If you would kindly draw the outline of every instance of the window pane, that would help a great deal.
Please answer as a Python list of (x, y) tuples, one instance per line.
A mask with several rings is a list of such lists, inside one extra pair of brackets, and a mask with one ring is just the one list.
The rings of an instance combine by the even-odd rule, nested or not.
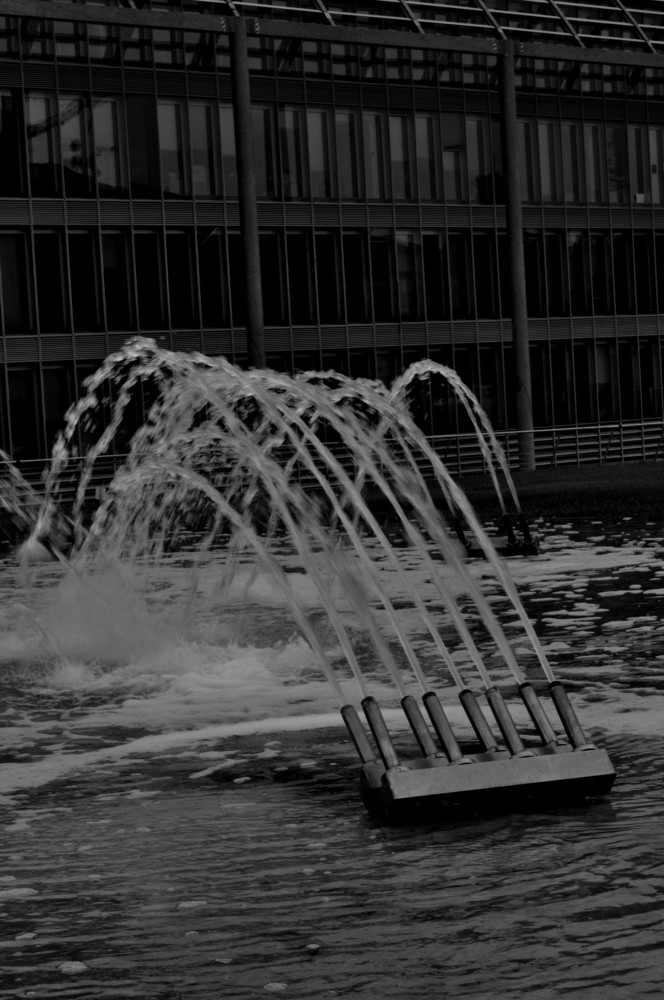
[(135, 264), (135, 275), (138, 304), (139, 327), (144, 330), (164, 328), (164, 273), (162, 252), (159, 238), (156, 233), (139, 232), (134, 234), (135, 248), (134, 258)]
[(473, 237), (473, 245), (476, 315), (480, 318), (490, 318), (499, 316), (499, 303), (498, 282), (495, 239), (493, 233), (482, 233), (474, 232)]
[(26, 106), (28, 149), (31, 193), (36, 196), (54, 196), (60, 193), (61, 185), (60, 174), (58, 122), (57, 106), (53, 95), (32, 95), (27, 98)]
[(76, 331), (96, 330), (100, 328), (99, 287), (97, 268), (97, 247), (96, 240), (91, 233), (82, 233), (70, 232), (68, 240), (73, 324)]
[(229, 317), (228, 281), (226, 263), (226, 248), (224, 234), (215, 229), (207, 232), (199, 230), (198, 241), (199, 269), (202, 321), (204, 327), (213, 328), (228, 325)]
[(601, 203), (608, 201), (607, 192), (606, 148), (604, 138), (604, 129), (602, 125), (585, 123), (584, 128), (585, 168), (588, 201), (594, 203)]
[(388, 162), (385, 131), (385, 123), (382, 115), (377, 113), (363, 113), (364, 166), (366, 193), (366, 198), (377, 199), (385, 199), (388, 195), (387, 166)]
[(440, 159), (440, 140), (438, 119), (430, 115), (416, 115), (415, 120), (415, 138), (419, 195), (420, 200), (436, 200), (439, 196), (439, 187), (438, 174)]
[(568, 231), (567, 237), (571, 307), (573, 315), (589, 315), (591, 311), (590, 258), (588, 234), (576, 231)]
[(628, 201), (628, 174), (625, 129), (623, 125), (607, 125), (605, 130), (606, 138), (609, 191), (610, 201), (614, 203), (623, 204)]
[(260, 248), (261, 279), (263, 295), (263, 303), (264, 319), (267, 324), (283, 324), (286, 320), (285, 299), (285, 275), (284, 270), (281, 237), (280, 233), (262, 233), (259, 238)]
[(342, 308), (343, 280), (341, 274), (341, 267), (339, 237), (338, 233), (331, 232), (327, 233), (317, 233), (315, 237), (316, 261), (316, 274), (319, 323), (330, 323), (337, 322), (342, 319)]
[(422, 239), (424, 277), (427, 319), (432, 320), (449, 319), (449, 283), (447, 271), (447, 256), (445, 235), (441, 233), (424, 233)]
[(443, 162), (445, 199), (449, 201), (465, 201), (467, 197), (467, 178), (465, 136), (462, 115), (455, 114), (443, 114)]
[(59, 101), (60, 141), (65, 190), (65, 195), (69, 197), (81, 197), (90, 196), (93, 192), (92, 137), (89, 110), (86, 103), (79, 97), (61, 97)]
[(29, 329), (28, 287), (27, 282), (25, 240), (21, 234), (2, 234), (0, 238), (0, 305), (1, 315), (4, 331), (8, 333), (21, 333)]
[(40, 395), (37, 391), (37, 371), (28, 369), (10, 370), (7, 375), (9, 400), (9, 411), (11, 427), (11, 446), (12, 456), (15, 461), (22, 461), (43, 457), (43, 447), (40, 418), (38, 419), (40, 411)]
[(126, 169), (124, 151), (124, 135), (121, 127), (120, 110), (117, 99), (108, 97), (94, 99), (93, 104), (94, 158), (95, 169), (100, 197), (126, 195), (127, 191)]
[(34, 236), (35, 270), (36, 276), (37, 301), (39, 316), (39, 327), (41, 332), (55, 332), (64, 330), (67, 324), (68, 310), (68, 296), (65, 279), (66, 269), (64, 265), (65, 258), (62, 236), (60, 232), (37, 232)]
[(354, 199), (359, 197), (361, 193), (358, 165), (357, 123), (355, 113), (338, 111), (335, 115), (335, 125), (339, 189), (339, 197), (344, 198)]
[(403, 116), (396, 116), (392, 115), (389, 120), (390, 142), (390, 150), (392, 169), (392, 184), (393, 194), (396, 199), (412, 199), (415, 195), (414, 161), (413, 142), (413, 124), (412, 120)]
[(300, 198), (306, 195), (305, 185), (303, 146), (303, 129), (302, 114), (300, 108), (281, 108), (279, 115), (279, 122), (282, 169), (283, 198)]
[(371, 272), (374, 320), (379, 321), (396, 319), (395, 284), (394, 253), (393, 237), (389, 230), (373, 230), (370, 235), (371, 265)]
[(192, 182), (194, 196), (209, 197), (217, 194), (215, 171), (213, 121), (211, 106), (204, 104), (196, 104), (192, 103), (189, 107), (189, 127), (193, 173)]
[(399, 312), (401, 319), (421, 319), (424, 315), (422, 261), (421, 247), (419, 234), (401, 232), (396, 234), (397, 269), (398, 279)]
[(628, 160), (630, 191), (630, 199), (635, 205), (651, 203), (650, 167), (648, 133), (647, 126), (628, 126)]
[(585, 181), (583, 161), (583, 149), (581, 127), (580, 123), (574, 122), (561, 122), (561, 129), (564, 194), (566, 203), (579, 203), (585, 201)]
[(19, 107), (19, 102), (12, 93), (0, 90), (0, 196), (9, 196), (24, 193), (24, 180), (21, 166), (22, 160), (21, 151)]
[(153, 198), (161, 196), (161, 189), (159, 180), (158, 139), (156, 116), (153, 99), (145, 97), (131, 95), (126, 97), (128, 143), (130, 164), (131, 192), (133, 197)]
[(231, 106), (220, 106), (219, 113), (221, 143), (222, 171), (225, 196), (232, 198), (237, 197), (238, 191), (236, 149), (235, 139), (233, 110)]
[(539, 173), (537, 151), (535, 122), (529, 119), (519, 121), (518, 135), (521, 171), (520, 170), (521, 192), (521, 199), (526, 202), (534, 202), (539, 201), (540, 196)]
[(348, 322), (363, 322), (369, 319), (368, 272), (366, 240), (363, 233), (343, 233), (344, 285), (346, 297), (346, 317)]
[(102, 256), (107, 330), (131, 330), (133, 326), (133, 297), (131, 289), (127, 240), (124, 233), (103, 233), (102, 238)]
[(664, 204), (664, 129), (660, 126), (651, 126), (649, 130), (649, 155), (652, 198), (654, 204), (659, 205)]
[(562, 200), (561, 181), (561, 169), (559, 135), (557, 123), (542, 121), (538, 123), (538, 135), (541, 197), (543, 202), (558, 202)]
[(474, 312), (472, 300), (472, 265), (468, 233), (450, 233), (448, 239), (449, 254), (450, 286), (452, 317), (457, 319), (472, 318)]
[(288, 266), (288, 276), (291, 323), (296, 324), (309, 323), (314, 321), (314, 296), (311, 247), (309, 233), (288, 233), (286, 239)]
[(256, 193), (258, 197), (275, 197), (277, 193), (277, 183), (275, 171), (274, 142), (271, 114), (269, 108), (259, 108), (253, 107), (252, 112), (253, 149), (256, 183)]
[(470, 182), (470, 200), (474, 202), (488, 203), (493, 201), (493, 184), (491, 172), (491, 159), (488, 124), (487, 118), (466, 118), (466, 138), (468, 162), (468, 170)]
[(168, 232), (166, 236), (170, 322), (172, 328), (190, 328), (198, 326), (197, 307), (197, 296), (194, 292), (194, 274), (192, 264), (190, 235), (186, 232)]
[(182, 114), (182, 108), (179, 103), (159, 102), (158, 107), (158, 120), (159, 142), (162, 178), (162, 191), (165, 196), (181, 197), (189, 193), (188, 175), (187, 164), (185, 159)]
[(329, 198), (334, 194), (335, 188), (331, 159), (329, 114), (325, 111), (307, 110), (307, 134), (309, 161), (309, 177), (311, 194), (313, 198)]

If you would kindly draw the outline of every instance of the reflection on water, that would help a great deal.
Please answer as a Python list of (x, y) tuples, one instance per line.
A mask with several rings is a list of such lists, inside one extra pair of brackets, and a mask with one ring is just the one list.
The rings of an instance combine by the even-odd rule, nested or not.
[[(256, 580), (252, 602), (262, 609), (256, 631), (243, 616), (241, 635), (230, 626), (243, 615), (237, 607), (225, 622), (202, 621), (196, 640), (174, 625), (158, 649), (144, 643), (132, 661), (91, 656), (91, 633), (71, 641), (49, 620), (46, 638), (38, 632), (25, 595), (14, 592), (15, 570), (7, 566), (0, 581), (6, 599), (1, 650), (3, 695), (0, 868), (0, 996), (168, 1000), (251, 996), (393, 998), (438, 997), (618, 1000), (661, 996), (664, 869), (664, 745), (660, 736), (664, 673), (660, 615), (664, 572), (659, 526), (623, 524), (541, 527), (543, 555), (537, 560), (516, 559), (509, 565), (557, 673), (567, 684), (584, 727), (608, 750), (619, 774), (610, 799), (574, 808), (457, 818), (418, 827), (384, 827), (365, 815), (358, 795), (354, 754), (341, 727), (315, 729), (305, 721), (274, 732), (251, 724), (254, 716), (330, 710), (331, 704), (296, 636), (269, 632), (268, 598)], [(44, 628), (56, 569), (40, 567), (39, 624)], [(416, 617), (403, 607), (403, 618), (425, 657), (428, 651)], [(175, 572), (160, 593), (177, 606)], [(155, 610), (135, 623), (143, 641)], [(474, 564), (473, 572), (488, 577), (487, 566)]]

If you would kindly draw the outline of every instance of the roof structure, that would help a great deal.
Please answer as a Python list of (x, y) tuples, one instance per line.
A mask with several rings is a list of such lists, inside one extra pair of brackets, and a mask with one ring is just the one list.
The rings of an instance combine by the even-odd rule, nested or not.
[[(505, 41), (568, 44), (580, 48), (618, 48), (637, 52), (664, 53), (664, 0), (531, 0), (364, 0), (358, 4), (350, 0), (183, 0), (176, 8), (202, 12), (290, 20), (315, 21), (337, 26), (397, 30), (427, 34), (444, 34)], [(153, 8), (163, 9), (167, 4), (153, 2)], [(134, 0), (123, 0), (123, 5), (134, 6)]]

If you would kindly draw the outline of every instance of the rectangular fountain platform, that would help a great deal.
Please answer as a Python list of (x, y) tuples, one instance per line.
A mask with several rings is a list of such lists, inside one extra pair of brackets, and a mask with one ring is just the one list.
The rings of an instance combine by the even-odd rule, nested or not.
[(522, 807), (534, 801), (569, 804), (610, 793), (616, 774), (608, 754), (586, 739), (562, 685), (554, 680), (547, 689), (566, 735), (555, 732), (532, 686), (524, 681), (518, 689), (535, 730), (524, 742), (501, 695), (494, 687), (485, 690), (487, 704), (501, 734), (497, 738), (473, 692), (465, 688), (458, 696), (478, 739), (479, 749), (461, 749), (437, 696), (429, 691), (422, 697), (435, 737), (413, 695), (402, 698), (402, 707), (422, 756), (403, 761), (398, 754), (376, 700), (367, 696), (361, 704), (375, 745), (374, 749), (353, 706), (345, 705), (341, 714), (361, 759), (360, 782), (362, 797), (368, 809), (387, 818), (414, 817), (423, 810), (448, 805), (487, 809)]
[(506, 750), (492, 754), (469, 754), (452, 764), (444, 758), (429, 761), (422, 759), (387, 768), (382, 763), (364, 764), (359, 772), (362, 796), (369, 810), (377, 809), (388, 817), (397, 816), (413, 808), (454, 805), (493, 807), (521, 804), (534, 799), (570, 802), (609, 794), (615, 779), (615, 770), (605, 750), (590, 746), (585, 749), (562, 747), (553, 751), (544, 748), (525, 751), (523, 756), (511, 756)]

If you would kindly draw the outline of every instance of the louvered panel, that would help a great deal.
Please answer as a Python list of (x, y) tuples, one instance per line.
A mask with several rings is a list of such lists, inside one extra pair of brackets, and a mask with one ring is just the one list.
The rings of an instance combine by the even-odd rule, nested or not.
[(451, 322), (441, 322), (431, 323), (428, 324), (428, 341), (431, 346), (438, 345), (444, 345), (451, 344), (453, 339), (453, 331)]
[(155, 86), (154, 74), (150, 71), (129, 69), (125, 69), (124, 78), (125, 84), (124, 88), (128, 94), (154, 94)]
[(594, 336), (594, 323), (592, 317), (580, 317), (574, 316), (572, 324), (572, 330), (574, 339), (587, 338)]
[(477, 343), (477, 329), (474, 322), (456, 321), (452, 323), (453, 333), (453, 338), (455, 343)]
[(538, 105), (535, 95), (519, 91), (517, 95), (517, 107), (519, 116), (536, 116)]
[(159, 225), (163, 223), (162, 206), (161, 202), (135, 201), (133, 204), (133, 211), (134, 221), (136, 225)]
[(202, 336), (200, 331), (175, 331), (172, 338), (173, 342), (173, 346), (176, 351), (197, 352), (202, 352)]
[(625, 121), (625, 103), (612, 100), (606, 100), (604, 106), (604, 114), (606, 119), (610, 121)]
[(359, 86), (355, 84), (343, 83), (335, 81), (334, 86), (334, 95), (335, 103), (340, 106), (348, 105), (353, 106), (358, 106), (361, 102), (360, 95), (361, 91)]
[[(630, 210), (626, 208), (614, 208), (611, 209), (611, 221), (613, 226), (616, 227), (626, 228), (632, 226), (632, 214)], [(650, 216), (650, 212), (648, 210), (647, 217), (649, 221)]]
[(401, 341), (403, 345), (413, 346), (424, 345), (427, 339), (426, 330), (426, 325), (423, 323), (405, 323), (401, 329)]
[(20, 65), (18, 62), (4, 61), (0, 65), (0, 86), (13, 87), (21, 86), (21, 80)]
[(427, 110), (437, 110), (439, 102), (437, 89), (430, 86), (416, 86), (413, 92), (413, 104), (416, 109)]
[(481, 112), (488, 113), (490, 109), (488, 97), (487, 93), (482, 91), (467, 91), (465, 97), (465, 107), (467, 111), (472, 113)]
[(88, 334), (86, 335), (76, 335), (74, 343), (74, 349), (75, 357), (79, 359), (88, 359), (101, 360), (105, 358), (108, 352), (108, 346), (113, 350), (118, 350), (131, 334), (120, 335), (116, 334), (108, 337), (108, 342), (112, 339), (118, 338), (119, 343), (115, 344), (107, 343), (107, 337), (103, 334)]
[(412, 109), (413, 105), (413, 93), (412, 88), (398, 85), (390, 85), (388, 88), (388, 100), (390, 108), (397, 109)]
[(230, 76), (219, 76), (217, 79), (218, 92), (220, 100), (228, 101), (232, 100), (232, 84)]
[(340, 223), (340, 211), (339, 206), (329, 204), (315, 203), (313, 206), (313, 222), (316, 227), (333, 226), (338, 226)]
[(129, 201), (113, 201), (109, 200), (100, 202), (99, 206), (101, 225), (125, 225), (129, 224), (131, 220), (130, 205)]
[[(620, 337), (636, 337), (640, 331), (640, 325), (636, 316), (630, 316), (620, 315), (615, 317), (615, 321), (612, 322), (612, 333), (616, 333)], [(596, 327), (598, 335), (602, 335), (604, 331), (598, 319)], [(605, 319), (606, 318), (602, 318), (602, 323)]]
[(93, 91), (97, 93), (114, 92), (122, 92), (123, 88), (123, 79), (121, 70), (108, 67), (103, 67), (93, 66), (91, 71)]
[[(477, 335), (480, 343), (501, 343), (504, 331), (501, 323), (494, 321), (479, 321), (477, 324)], [(529, 323), (529, 336), (539, 337), (539, 332), (530, 320)], [(546, 327), (544, 330), (544, 336), (546, 336)], [(510, 339), (511, 337), (511, 329), (510, 331)]]
[(64, 204), (60, 201), (34, 200), (33, 205), (33, 219), (36, 226), (42, 225), (46, 226), (61, 225), (65, 222)]
[(29, 203), (27, 200), (13, 199), (0, 199), (0, 225), (29, 225), (30, 221)]
[(25, 87), (28, 89), (42, 88), (47, 89), (55, 89), (56, 84), (55, 71), (55, 67), (44, 64), (24, 62), (24, 77)]
[(227, 202), (225, 206), (227, 223), (229, 227), (236, 227), (240, 225), (240, 214), (239, 205), (237, 202), (231, 203)]
[(274, 80), (257, 77), (250, 80), (250, 89), (252, 101), (264, 102), (267, 101), (274, 101), (276, 98), (276, 86)]
[(549, 332), (552, 339), (567, 339), (571, 338), (572, 332), (571, 322), (568, 318), (551, 318), (548, 323)]
[(371, 84), (364, 87), (362, 91), (362, 103), (365, 108), (373, 108), (384, 109), (386, 105), (386, 90), (384, 85)]
[(312, 223), (312, 215), (311, 206), (309, 203), (287, 202), (284, 207), (285, 224), (291, 226), (310, 226)]
[(561, 96), (559, 101), (560, 113), (562, 118), (579, 120), (581, 118), (583, 105), (581, 99), (563, 96)]
[(292, 345), (294, 350), (318, 350), (320, 345), (320, 341), (318, 328), (314, 327), (299, 327), (293, 329), (292, 338)]
[(464, 111), (464, 105), (463, 92), (454, 90), (455, 91), (440, 91), (440, 102), (441, 110), (445, 112), (456, 111)]
[(374, 343), (374, 331), (372, 326), (368, 325), (364, 326), (350, 326), (348, 332), (348, 344), (350, 348), (365, 347), (373, 347)]
[(470, 210), (469, 206), (463, 205), (447, 205), (447, 219), (450, 226), (470, 226)]
[(567, 207), (566, 212), (567, 225), (572, 228), (580, 228), (588, 225), (588, 216), (586, 208), (574, 207)]
[(136, 333), (124, 332), (122, 333), (116, 332), (108, 334), (108, 347), (110, 352), (114, 352), (120, 350), (123, 346), (132, 336), (136, 336)]
[(370, 203), (368, 207), (369, 226), (392, 227), (394, 218), (392, 207), (388, 205), (376, 204)]
[(552, 228), (564, 228), (568, 219), (563, 206), (544, 206), (542, 213), (543, 224), (547, 227)]
[(322, 104), (324, 105), (333, 104), (334, 100), (334, 96), (332, 84), (324, 81), (307, 80), (306, 85), (306, 97), (309, 104)]
[(197, 224), (204, 225), (223, 226), (225, 222), (224, 207), (223, 202), (219, 201), (200, 201), (195, 203), (194, 210)]
[(189, 75), (187, 81), (189, 93), (191, 97), (204, 98), (208, 97), (214, 99), (217, 95), (216, 79), (214, 75), (209, 73), (197, 73)]
[(395, 223), (397, 227), (419, 227), (420, 223), (420, 214), (417, 205), (405, 205), (401, 204), (395, 206), (394, 215)]
[[(381, 347), (392, 346), (401, 346), (401, 330), (398, 324), (379, 324), (376, 329), (376, 333), (375, 337), (377, 346)], [(351, 346), (355, 346), (353, 342)]]
[(87, 67), (81, 66), (76, 66), (58, 65), (57, 75), (58, 83), (61, 92), (66, 92), (70, 91), (75, 92), (87, 91), (89, 89), (90, 81)]
[(187, 201), (166, 201), (164, 207), (164, 216), (166, 224), (171, 226), (180, 225), (189, 226), (194, 224), (194, 208), (192, 203)]
[(341, 207), (341, 214), (342, 226), (346, 228), (362, 226), (366, 225), (367, 221), (367, 211), (365, 206), (352, 204), (343, 204)]
[(156, 75), (156, 83), (157, 93), (161, 95), (184, 96), (186, 93), (186, 80), (184, 72), (158, 71)]
[[(203, 349), (204, 353), (210, 356), (221, 356), (232, 357), (232, 336), (230, 331), (206, 331), (203, 331)], [(243, 344), (245, 339), (243, 335)]]
[(98, 225), (98, 219), (97, 202), (92, 200), (86, 201), (81, 200), (79, 201), (69, 201), (66, 205), (66, 214), (69, 226), (84, 225)]
[(447, 218), (444, 207), (439, 204), (426, 204), (422, 206), (421, 219), (423, 227), (439, 228), (446, 226)]
[(279, 78), (277, 84), (278, 99), (281, 101), (299, 103), (304, 103), (304, 86), (303, 81), (287, 78)]
[(259, 226), (271, 226), (283, 224), (283, 209), (281, 204), (277, 204), (266, 202), (259, 202), (258, 207), (258, 222)]
[(290, 329), (286, 328), (270, 328), (265, 330), (265, 344), (266, 350), (291, 350), (291, 345)]
[(40, 343), (42, 361), (46, 362), (51, 361), (70, 360), (74, 358), (73, 344), (72, 336), (62, 335), (54, 336), (50, 335), (42, 335)]
[(321, 346), (321, 350), (342, 349), (348, 348), (348, 334), (345, 327), (322, 327), (320, 332)]
[(640, 336), (660, 335), (659, 317), (655, 315), (640, 315), (638, 318), (638, 331)]
[(35, 336), (7, 336), (5, 340), (6, 361), (9, 363), (28, 362), (35, 362), (39, 360), (39, 338)]
[(590, 226), (600, 228), (608, 228), (611, 221), (611, 214), (609, 208), (592, 206), (589, 208), (588, 221)]
[(557, 98), (549, 95), (540, 95), (537, 97), (536, 106), (538, 115), (543, 117), (546, 116), (557, 116), (559, 113), (559, 103)]
[(493, 227), (495, 219), (493, 208), (491, 207), (473, 205), (472, 208), (472, 225), (474, 226)]

